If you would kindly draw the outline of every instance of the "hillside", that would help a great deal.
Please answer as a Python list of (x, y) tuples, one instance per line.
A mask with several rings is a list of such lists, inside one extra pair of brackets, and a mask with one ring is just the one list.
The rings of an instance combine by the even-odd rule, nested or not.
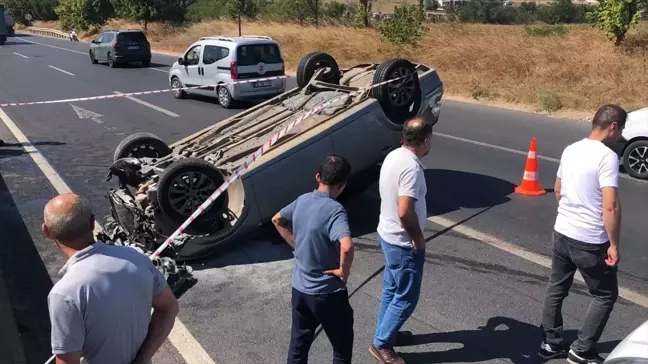
[[(564, 26), (564, 35), (542, 36), (529, 35), (523, 26), (507, 26), (472, 24), (429, 24), (429, 30), (420, 49), (398, 47), (382, 41), (376, 30), (341, 27), (302, 27), (297, 25), (255, 22), (245, 22), (242, 29), (244, 34), (262, 34), (278, 39), (289, 69), (294, 69), (302, 56), (311, 51), (317, 50), (331, 53), (341, 65), (346, 66), (359, 63), (380, 62), (393, 57), (406, 57), (413, 61), (422, 62), (437, 69), (446, 86), (446, 94), (475, 99), (514, 104), (535, 109), (591, 111), (606, 103), (618, 103), (630, 109), (647, 105), (648, 85), (648, 24), (643, 23), (630, 33), (625, 45), (617, 49), (598, 31), (586, 25)], [(148, 36), (155, 50), (171, 53), (182, 53), (189, 44), (201, 36), (218, 34), (238, 35), (236, 23), (221, 21), (209, 21), (182, 28), (173, 28), (159, 24), (149, 25)], [(121, 21), (112, 21), (104, 28), (138, 28), (138, 26)], [(57, 22), (35, 24), (35, 26), (58, 28)]]

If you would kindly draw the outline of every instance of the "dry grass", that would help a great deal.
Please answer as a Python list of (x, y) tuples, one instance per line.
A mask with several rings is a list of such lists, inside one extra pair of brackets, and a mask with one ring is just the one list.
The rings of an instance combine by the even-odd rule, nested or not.
[[(629, 36), (625, 46), (617, 50), (599, 31), (586, 25), (566, 26), (567, 34), (560, 36), (538, 37), (529, 36), (523, 26), (504, 26), (473, 24), (430, 24), (428, 33), (421, 48), (400, 48), (382, 41), (375, 31), (341, 27), (302, 27), (295, 25), (257, 22), (243, 24), (243, 33), (268, 35), (278, 40), (287, 63), (286, 68), (294, 70), (301, 57), (308, 52), (317, 50), (331, 53), (342, 66), (371, 62), (380, 62), (393, 57), (404, 57), (436, 68), (445, 84), (446, 94), (530, 106), (540, 109), (541, 96), (550, 93), (564, 109), (590, 111), (605, 103), (618, 103), (630, 109), (645, 105), (648, 92), (648, 24), (641, 24)], [(231, 22), (214, 21), (197, 24), (181, 29), (155, 24), (149, 26), (148, 36), (155, 50), (174, 54), (182, 53), (189, 44), (201, 36), (217, 34), (237, 35), (237, 25)], [(107, 28), (137, 28), (137, 26), (120, 21), (111, 21)], [(57, 23), (39, 23), (40, 27), (57, 27)]]

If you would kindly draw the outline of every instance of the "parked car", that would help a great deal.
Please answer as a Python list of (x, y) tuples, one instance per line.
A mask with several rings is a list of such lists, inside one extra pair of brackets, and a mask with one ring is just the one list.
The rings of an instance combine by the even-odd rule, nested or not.
[[(256, 79), (285, 75), (284, 63), (278, 43), (266, 36), (248, 36), (236, 37), (212, 36), (202, 38), (188, 47), (183, 56), (173, 64), (169, 72), (169, 81), (172, 88), (176, 89), (173, 94), (177, 98), (184, 98), (188, 92), (179, 88), (186, 87), (221, 85), (190, 90), (194, 93), (217, 97), (221, 107), (230, 108), (238, 101), (258, 99), (268, 99), (283, 93), (286, 89), (286, 79), (267, 80), (255, 82)], [(231, 85), (227, 82), (245, 80), (250, 82)]]
[[(392, 59), (379, 64), (364, 64), (340, 71), (333, 57), (325, 53), (313, 53), (304, 57), (298, 66), (296, 88), (204, 129), (170, 145), (153, 134), (141, 133), (126, 137), (116, 148), (109, 176), (118, 176), (119, 187), (108, 192), (112, 215), (106, 225), (106, 233), (99, 239), (116, 244), (135, 246), (145, 252), (152, 252), (206, 200), (235, 170), (248, 161), (248, 157), (292, 121), (326, 102), (337, 100), (305, 120), (281, 138), (195, 220), (162, 255), (165, 260), (159, 265), (165, 274), (179, 270), (176, 262), (200, 258), (210, 254), (220, 245), (237, 241), (260, 226), (268, 222), (275, 213), (299, 195), (313, 189), (316, 169), (325, 156), (333, 153), (343, 156), (350, 162), (354, 176), (373, 168), (392, 150), (399, 147), (403, 123), (417, 115), (434, 125), (438, 121), (444, 86), (436, 70), (423, 64), (415, 65), (404, 59)], [(360, 93), (365, 87), (393, 79), (399, 80)]]
[(622, 340), (608, 356), (605, 360), (603, 364), (648, 364), (648, 321), (645, 321), (629, 335)]
[(631, 176), (639, 179), (648, 180), (648, 107), (628, 113), (625, 130), (623, 130), (622, 137), (616, 145), (615, 150), (622, 160), (622, 164), (627, 173)]
[(114, 68), (122, 64), (133, 62), (141, 62), (144, 67), (149, 67), (151, 62), (152, 57), (150, 44), (144, 32), (140, 30), (108, 30), (101, 34), (97, 39), (92, 41), (89, 53), (90, 60), (94, 64), (101, 62), (107, 62), (110, 67)]

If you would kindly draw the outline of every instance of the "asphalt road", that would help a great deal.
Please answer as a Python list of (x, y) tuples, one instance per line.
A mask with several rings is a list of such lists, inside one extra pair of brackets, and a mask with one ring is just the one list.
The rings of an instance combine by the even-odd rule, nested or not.
[[(551, 193), (541, 197), (521, 197), (511, 193), (521, 177), (530, 138), (538, 138), (541, 184), (550, 190), (558, 165), (556, 161), (565, 146), (587, 135), (588, 124), (468, 104), (445, 101), (431, 154), (423, 160), (427, 170), (429, 212), (547, 257), (556, 204)], [(547, 268), (430, 222), (426, 233), (430, 236), (423, 294), (415, 315), (406, 325), (416, 336), (415, 345), (400, 348), (412, 363), (453, 362), (534, 362), (540, 338), (537, 326), (548, 272)], [(290, 274), (294, 263), (288, 248), (261, 240), (241, 243), (236, 249), (194, 267), (199, 282), (181, 298), (181, 320), (215, 363), (276, 363), (284, 360), (290, 330)], [(127, 134), (142, 131), (154, 132), (170, 143), (238, 111), (221, 109), (213, 99), (175, 100), (170, 93), (136, 97), (155, 106), (155, 109), (126, 98), (8, 108), (4, 110), (74, 192), (90, 197), (100, 218), (109, 212), (105, 192), (115, 184), (104, 179), (115, 147)], [(45, 297), (64, 261), (39, 231), (43, 204), (57, 192), (4, 125), (0, 123), (0, 137), (10, 144), (0, 148), (1, 236), (0, 265), (27, 362), (42, 363), (48, 356), (48, 322)], [(0, 103), (59, 99), (168, 88), (165, 71), (176, 57), (154, 55), (152, 69), (133, 67), (115, 69), (89, 63), (86, 44), (32, 36), (20, 36), (0, 48)], [(371, 188), (368, 192), (347, 202), (358, 250), (350, 283), (356, 323), (356, 363), (373, 363), (368, 353), (380, 292), (382, 260), (375, 241), (378, 202)], [(623, 209), (621, 285), (647, 296), (648, 254), (645, 244), (648, 228), (641, 217), (648, 199), (648, 184), (623, 177), (620, 190)], [(604, 354), (648, 316), (648, 309), (620, 299), (599, 348)], [(567, 328), (577, 328), (589, 302), (586, 288), (579, 285), (564, 307)], [(312, 350), (312, 362), (330, 361), (330, 346), (321, 334)], [(184, 363), (179, 351), (167, 344), (155, 359), (162, 363)], [(102, 115), (95, 120), (79, 118), (79, 108)]]

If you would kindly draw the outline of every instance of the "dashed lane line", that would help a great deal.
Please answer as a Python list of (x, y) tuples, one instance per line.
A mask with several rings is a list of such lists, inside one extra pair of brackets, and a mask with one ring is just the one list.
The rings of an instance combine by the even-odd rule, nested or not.
[(74, 76), (76, 75), (72, 73), (59, 68), (51, 65), (48, 65), (48, 67), (63, 73), (69, 75)]
[(25, 55), (15, 52), (12, 53), (23, 58), (28, 59), (29, 59), (29, 57)]
[[(175, 118), (179, 117), (179, 115), (173, 112), (153, 104), (147, 102), (132, 96), (122, 96), (125, 98), (150, 108)], [(118, 94), (120, 95), (124, 93), (122, 93), (118, 91), (114, 91), (115, 94)]]
[[(69, 193), (73, 191), (70, 188), (37, 148), (33, 145), (17, 126), (1, 108), (0, 110), (0, 118), (18, 141), (21, 143), (25, 151), (32, 159), (38, 167), (43, 173), (58, 193)], [(183, 323), (177, 317), (173, 329), (168, 339), (180, 354), (187, 364), (216, 364)], [(95, 231), (101, 229), (99, 223), (95, 223)]]

